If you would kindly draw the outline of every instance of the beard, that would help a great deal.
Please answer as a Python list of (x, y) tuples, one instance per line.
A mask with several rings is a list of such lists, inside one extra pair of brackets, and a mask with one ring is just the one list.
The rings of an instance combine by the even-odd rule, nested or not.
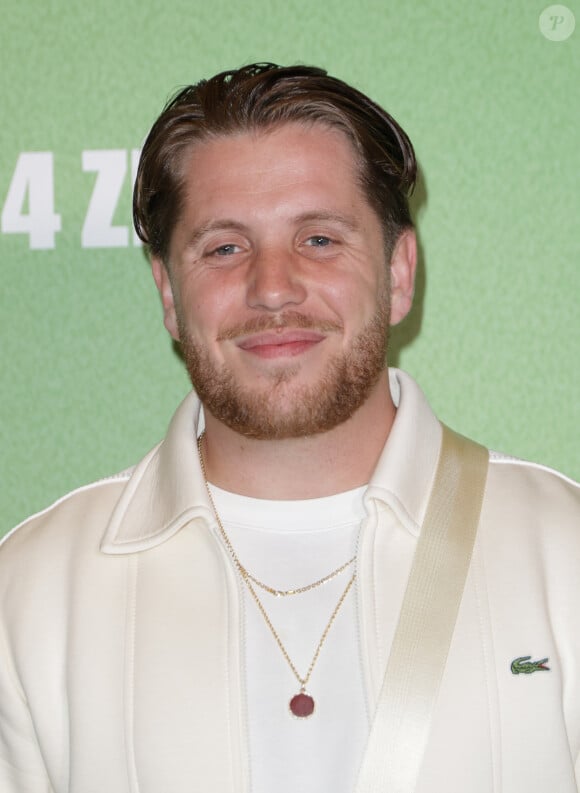
[[(226, 365), (217, 367), (205, 347), (194, 341), (187, 330), (182, 316), (178, 316), (179, 335), (185, 364), (192, 384), (203, 405), (215, 418), (243, 436), (263, 440), (278, 440), (308, 436), (328, 431), (346, 421), (365, 402), (386, 366), (390, 307), (389, 295), (386, 290), (379, 300), (375, 315), (353, 340), (348, 349), (330, 358), (316, 383), (291, 387), (291, 381), (300, 371), (300, 364), (289, 365), (273, 373), (265, 384), (254, 388), (240, 385)], [(340, 331), (342, 326), (322, 322), (294, 311), (275, 316), (262, 316), (237, 327), (225, 330), (218, 336), (222, 339), (283, 327), (300, 328), (328, 331)]]

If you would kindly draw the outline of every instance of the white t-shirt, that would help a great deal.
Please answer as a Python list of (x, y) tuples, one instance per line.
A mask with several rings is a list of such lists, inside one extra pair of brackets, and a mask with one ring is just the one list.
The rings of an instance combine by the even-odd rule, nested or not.
[[(301, 688), (247, 588), (244, 584), (245, 658), (252, 793), (352, 793), (369, 731), (369, 724), (362, 679), (355, 582), (344, 601), (326, 639), (306, 689), (315, 701), (315, 712), (308, 718), (294, 718), (289, 709), (289, 701)], [(319, 580), (355, 556), (360, 524), (365, 515), (363, 504), (364, 487), (329, 497), (299, 501), (275, 501), (247, 498), (210, 486), (216, 507), (242, 565), (256, 578), (275, 589), (294, 589)], [(254, 587), (289, 656), (301, 676), (305, 676), (326, 625), (355, 570), (354, 563), (330, 581), (308, 592), (280, 598)]]

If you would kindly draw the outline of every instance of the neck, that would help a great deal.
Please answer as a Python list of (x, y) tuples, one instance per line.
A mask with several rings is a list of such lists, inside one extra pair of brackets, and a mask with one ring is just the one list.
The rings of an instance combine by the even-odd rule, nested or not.
[(387, 371), (385, 370), (367, 400), (349, 419), (330, 431), (310, 436), (269, 441), (245, 438), (217, 420), (207, 410), (205, 415), (206, 427), (203, 451), (208, 480), (223, 489), (251, 497), (279, 500), (316, 498), (335, 494), (367, 484), (372, 474), (390, 431), (396, 411), (390, 394)]

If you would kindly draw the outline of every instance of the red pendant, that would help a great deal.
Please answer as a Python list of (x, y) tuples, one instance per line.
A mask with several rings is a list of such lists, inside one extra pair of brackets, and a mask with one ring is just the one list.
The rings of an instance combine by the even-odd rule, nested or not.
[(292, 714), (298, 718), (306, 718), (311, 716), (315, 708), (315, 703), (313, 698), (304, 691), (301, 691), (290, 700), (289, 707)]

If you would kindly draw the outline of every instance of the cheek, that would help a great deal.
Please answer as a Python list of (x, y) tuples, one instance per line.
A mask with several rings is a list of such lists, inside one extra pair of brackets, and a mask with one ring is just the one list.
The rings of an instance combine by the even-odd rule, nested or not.
[(210, 280), (198, 278), (187, 283), (181, 293), (179, 312), (181, 316), (181, 320), (188, 328), (190, 332), (202, 337), (215, 334), (215, 329), (221, 325), (235, 310), (235, 303), (231, 287), (215, 279)]
[(346, 279), (334, 283), (327, 293), (329, 302), (336, 307), (345, 321), (350, 319), (357, 320), (363, 320), (375, 314), (377, 306), (387, 292), (386, 276), (376, 277), (359, 272)]

